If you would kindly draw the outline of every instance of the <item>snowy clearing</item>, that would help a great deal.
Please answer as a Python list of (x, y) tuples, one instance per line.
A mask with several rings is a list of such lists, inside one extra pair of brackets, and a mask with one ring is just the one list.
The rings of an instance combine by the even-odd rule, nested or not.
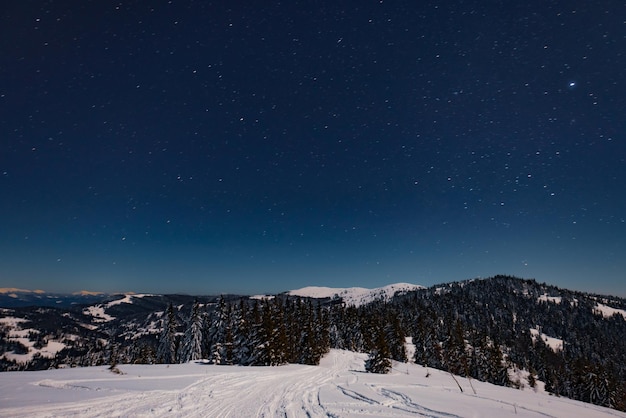
[(96, 367), (30, 372), (0, 372), (0, 417), (119, 417), (123, 416), (214, 417), (432, 417), (625, 417), (625, 413), (550, 395), (529, 388), (518, 390), (472, 381), (476, 394), (472, 390), (468, 379), (456, 378), (465, 391), (461, 393), (450, 374), (431, 369), (429, 378), (425, 368), (412, 364), (395, 363), (391, 375), (364, 374), (363, 364), (366, 355), (332, 349), (319, 366), (290, 365), (279, 367), (218, 366), (196, 363), (177, 365), (119, 365), (123, 375), (112, 373), (105, 367)]
[(83, 309), (83, 314), (94, 317), (94, 322), (107, 322), (111, 321), (116, 318), (107, 314), (104, 309), (103, 305), (98, 305), (96, 306), (90, 306)]
[(549, 296), (546, 294), (542, 294), (544, 295), (539, 296), (538, 301), (541, 302), (550, 302), (554, 303), (559, 304), (562, 302), (562, 297), (558, 296)]
[(531, 337), (534, 343), (539, 336), (543, 340), (546, 345), (550, 347), (554, 352), (563, 350), (563, 340), (558, 338), (552, 337), (540, 332), (540, 330), (535, 328), (531, 328), (530, 331)]
[(625, 310), (613, 308), (609, 306), (599, 303), (597, 303), (595, 312), (596, 312), (600, 314), (605, 318), (610, 318), (614, 316), (615, 315), (621, 315), (626, 321), (626, 312)]
[(155, 296), (152, 294), (144, 294), (126, 293), (123, 298), (108, 302), (105, 307), (110, 307), (124, 303), (128, 304), (132, 304), (133, 302), (133, 298), (142, 298), (148, 296)]

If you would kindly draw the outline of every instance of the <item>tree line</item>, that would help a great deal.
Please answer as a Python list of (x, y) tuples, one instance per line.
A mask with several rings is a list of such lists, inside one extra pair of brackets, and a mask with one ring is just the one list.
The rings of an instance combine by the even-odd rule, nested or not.
[(198, 302), (194, 302), (187, 320), (183, 325), (184, 332), (179, 333), (180, 325), (174, 307), (170, 304), (163, 315), (162, 326), (155, 357), (156, 361), (162, 363), (185, 362), (202, 359), (214, 364), (227, 365), (273, 366), (291, 363), (317, 365), (322, 357), (330, 348), (328, 311), (319, 304), (315, 305), (311, 300), (295, 299), (285, 299), (277, 297), (251, 301), (242, 298), (236, 303), (228, 302), (222, 297), (213, 311), (209, 314)]
[[(89, 339), (82, 339), (51, 358), (35, 357), (29, 365), (8, 364), (6, 369), (55, 367), (62, 364), (80, 366), (125, 363), (179, 363), (200, 360), (223, 365), (275, 366), (288, 363), (317, 364), (331, 348), (368, 353), (365, 370), (384, 374), (391, 369), (392, 361), (410, 361), (472, 379), (513, 387), (532, 386), (541, 380), (550, 393), (626, 411), (626, 318), (617, 315), (607, 318), (597, 311), (598, 303), (609, 303), (608, 298), (565, 290), (528, 280), (505, 276), (497, 276), (489, 279), (442, 284), (359, 306), (351, 306), (336, 300), (318, 300), (281, 295), (260, 299), (222, 297), (216, 300), (175, 305), (170, 303), (163, 312), (153, 312), (141, 327), (145, 330), (138, 333), (138, 323), (131, 321), (110, 322)], [(559, 350), (548, 346), (540, 335), (546, 335), (563, 340)], [(610, 303), (614, 308), (626, 310), (626, 300), (611, 298)], [(411, 359), (407, 350), (407, 337), (411, 338), (414, 348)]]

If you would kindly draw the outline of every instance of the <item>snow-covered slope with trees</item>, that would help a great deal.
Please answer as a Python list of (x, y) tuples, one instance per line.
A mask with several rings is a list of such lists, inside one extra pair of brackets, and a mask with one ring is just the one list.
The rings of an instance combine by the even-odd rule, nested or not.
[(338, 288), (311, 286), (287, 292), (291, 296), (295, 296), (324, 299), (322, 298), (337, 299), (341, 299), (345, 304), (355, 306), (360, 306), (377, 300), (386, 301), (390, 299), (398, 293), (403, 293), (424, 288), (423, 286), (406, 283), (398, 283), (388, 285), (383, 287), (371, 289), (359, 287), (343, 288)]
[(333, 349), (322, 361), (320, 366), (288, 365), (277, 367), (248, 367), (208, 365), (200, 361), (174, 365), (120, 365), (121, 374), (112, 373), (105, 367), (96, 367), (30, 372), (14, 372), (0, 373), (0, 416), (23, 417), (119, 417), (123, 416), (178, 417), (411, 417), (419, 416), (438, 417), (626, 417), (626, 413), (549, 395), (540, 389), (515, 390), (463, 378), (412, 364), (395, 363), (391, 373), (385, 375), (365, 373), (363, 368), (365, 355)]
[[(241, 296), (198, 297), (186, 295), (145, 295), (141, 297), (117, 295), (88, 306), (0, 308), (0, 370), (12, 371), (126, 364), (177, 364), (204, 359), (212, 365), (283, 366), (287, 364), (318, 365), (331, 349), (352, 351), (366, 356), (368, 371), (387, 372), (391, 366), (387, 361), (412, 362), (475, 380), (509, 387), (534, 386), (554, 394), (626, 411), (626, 316), (626, 300), (616, 297), (584, 294), (506, 275), (486, 279), (444, 284), (408, 291), (395, 284), (369, 293), (346, 288), (339, 300), (332, 298), (340, 292), (309, 288), (301, 293), (305, 298), (285, 293), (258, 299)], [(405, 340), (412, 340), (412, 350), (406, 350)]]

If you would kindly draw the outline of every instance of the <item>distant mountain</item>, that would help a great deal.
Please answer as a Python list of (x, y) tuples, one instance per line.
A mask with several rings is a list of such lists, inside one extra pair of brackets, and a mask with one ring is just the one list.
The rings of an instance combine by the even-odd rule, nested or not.
[(11, 308), (15, 307), (38, 306), (47, 306), (66, 307), (99, 302), (111, 296), (104, 293), (97, 292), (83, 291), (70, 294), (46, 292), (42, 290), (30, 290), (14, 288), (0, 288), (0, 307)]
[(6, 294), (27, 293), (34, 293), (41, 294), (46, 292), (42, 290), (29, 290), (17, 288), (0, 288), (0, 294)]
[(356, 307), (376, 301), (387, 301), (397, 295), (425, 288), (424, 286), (406, 283), (398, 283), (372, 289), (358, 287), (344, 288), (336, 288), (311, 286), (298, 289), (287, 292), (287, 295), (311, 298), (337, 300), (339, 299), (347, 305)]

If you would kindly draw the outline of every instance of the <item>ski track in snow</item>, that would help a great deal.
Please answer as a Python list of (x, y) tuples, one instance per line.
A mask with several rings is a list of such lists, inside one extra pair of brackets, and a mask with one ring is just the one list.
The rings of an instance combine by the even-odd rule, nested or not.
[(202, 364), (139, 366), (119, 365), (124, 375), (113, 374), (104, 367), (34, 372), (0, 372), (0, 417), (210, 417), (214, 418), (237, 417), (330, 417), (334, 418), (377, 417), (422, 417), (445, 418), (468, 417), (626, 417), (624, 413), (532, 391), (504, 388), (473, 381), (477, 394), (473, 394), (466, 379), (458, 378), (465, 390), (462, 394), (448, 374), (432, 369), (427, 379), (424, 367), (411, 364), (388, 375), (364, 374), (363, 365), (365, 355), (332, 349), (319, 366), (290, 365), (278, 367), (217, 366)]

